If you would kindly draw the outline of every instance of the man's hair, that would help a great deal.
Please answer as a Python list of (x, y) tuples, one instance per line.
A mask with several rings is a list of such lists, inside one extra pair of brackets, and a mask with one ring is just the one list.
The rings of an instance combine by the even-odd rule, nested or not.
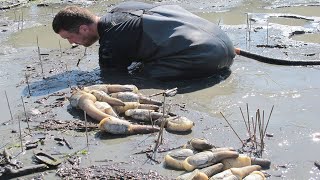
[(68, 6), (62, 10), (57, 13), (54, 18), (52, 23), (52, 27), (55, 32), (55, 33), (59, 33), (62, 29), (63, 30), (73, 33), (78, 33), (79, 31), (79, 27), (82, 25), (89, 25), (93, 23), (94, 23), (95, 15), (88, 10), (87, 9), (75, 6)]

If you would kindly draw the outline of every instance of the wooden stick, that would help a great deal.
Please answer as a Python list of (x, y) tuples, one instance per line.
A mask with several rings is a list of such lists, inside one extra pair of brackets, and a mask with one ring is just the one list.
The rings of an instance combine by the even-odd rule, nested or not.
[(21, 121), (19, 116), (18, 115), (18, 120), (19, 130), (20, 142), (21, 148), (21, 152), (23, 152), (23, 147), (22, 138), (21, 125)]
[(163, 94), (167, 96), (171, 93), (174, 93), (172, 92), (177, 91), (178, 88), (177, 87), (172, 89), (167, 90), (157, 93), (150, 95), (148, 96), (151, 97), (159, 95), (163, 95)]
[(267, 127), (268, 127), (269, 121), (271, 117), (274, 107), (274, 105), (273, 105), (268, 118), (267, 123), (265, 127), (264, 134), (263, 136), (265, 136)]
[(26, 72), (25, 75), (28, 91), (29, 92), (29, 96), (31, 96), (31, 92), (28, 80), (28, 76)]
[(14, 10), (14, 22), (18, 21), (17, 20), (16, 15), (16, 10)]
[(239, 136), (233, 128), (229, 122), (225, 117), (221, 111), (220, 113), (228, 124), (233, 131), (236, 135), (244, 147), (244, 144), (240, 137)]
[(267, 46), (269, 41), (268, 38), (269, 40), (269, 23), (267, 18)]
[(160, 130), (158, 134), (158, 138), (157, 139), (156, 144), (153, 151), (155, 153), (160, 145), (162, 144), (163, 136), (164, 127), (166, 123), (167, 120), (165, 116), (165, 102), (166, 98), (164, 97), (166, 97), (163, 93), (163, 118), (162, 116), (163, 120), (164, 121), (162, 121), (160, 126)]
[(41, 54), (39, 45), (38, 36), (36, 36), (37, 43), (38, 55), (40, 63), (41, 68), (42, 76), (45, 76), (43, 75), (44, 73), (43, 66), (41, 58)]
[(21, 22), (21, 32), (23, 29), (23, 21), (24, 23), (23, 16), (23, 12), (22, 10), (22, 14), (21, 17), (22, 15)]
[(13, 121), (13, 117), (12, 113), (9, 102), (8, 97), (6, 92), (5, 90), (5, 95), (7, 102), (8, 108), (10, 113), (11, 119), (11, 121)]
[(85, 129), (86, 139), (87, 147), (89, 147), (88, 133), (87, 126), (87, 115), (86, 111), (84, 111), (85, 125)]
[(251, 131), (250, 118), (249, 112), (248, 103), (246, 103), (247, 114), (247, 118), (249, 131), (249, 137), (251, 137)]
[(62, 49), (60, 40), (59, 41), (60, 54), (60, 57), (62, 57)]
[(242, 115), (242, 117), (244, 122), (249, 136), (250, 136), (250, 134), (248, 126), (246, 121), (242, 110), (240, 106), (239, 109), (240, 107), (240, 111)]
[(23, 97), (21, 96), (22, 103), (25, 115), (26, 121), (28, 128), (30, 135), (31, 133), (31, 132), (29, 124), (29, 119), (27, 115), (24, 103)]
[(20, 15), (19, 13), (18, 20), (18, 32), (20, 28)]

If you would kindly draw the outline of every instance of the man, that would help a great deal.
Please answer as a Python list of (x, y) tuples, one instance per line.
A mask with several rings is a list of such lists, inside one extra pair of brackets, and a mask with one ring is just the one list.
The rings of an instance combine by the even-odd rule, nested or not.
[(218, 26), (204, 19), (199, 17), (176, 5), (155, 5), (138, 2), (125, 2), (120, 4), (102, 17), (98, 17), (87, 10), (76, 6), (67, 7), (55, 15), (52, 25), (54, 31), (71, 43), (75, 43), (87, 47), (99, 40), (99, 64), (101, 69), (116, 68), (120, 70), (127, 70), (127, 67), (134, 62), (140, 62), (142, 65), (142, 73), (149, 77), (165, 80), (176, 79), (185, 79), (202, 77), (214, 74), (224, 69), (228, 69), (231, 65), (235, 56), (234, 48), (230, 39)]

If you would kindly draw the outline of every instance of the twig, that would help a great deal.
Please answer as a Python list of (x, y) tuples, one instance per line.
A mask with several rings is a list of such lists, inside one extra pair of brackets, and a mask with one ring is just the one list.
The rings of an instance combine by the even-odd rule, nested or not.
[(21, 148), (21, 152), (23, 152), (23, 147), (22, 138), (21, 125), (21, 121), (19, 116), (18, 118), (18, 120), (19, 124), (18, 122), (19, 128), (19, 133)]
[[(68, 81), (68, 86), (71, 90), (71, 84), (70, 77), (70, 73), (68, 73), (68, 79), (67, 77)], [(66, 68), (66, 72), (68, 72), (68, 68), (67, 64), (65, 64)]]
[(20, 15), (19, 13), (18, 20), (18, 30), (17, 28), (18, 32), (20, 28)]
[(167, 90), (157, 93), (151, 95), (148, 97), (151, 97), (159, 95), (172, 96), (173, 93), (175, 96), (174, 92), (175, 94), (178, 88), (177, 87), (172, 89)]
[(244, 144), (240, 137), (239, 136), (236, 132), (228, 121), (225, 117), (221, 111), (220, 113), (228, 124), (233, 131), (236, 135), (244, 147)]
[(60, 40), (59, 41), (60, 54), (60, 57), (62, 57), (62, 49)]
[[(176, 149), (180, 149), (180, 148), (184, 147), (184, 145), (180, 145), (182, 146), (179, 146), (171, 148), (170, 148), (159, 150), (159, 148), (157, 152), (160, 153), (171, 151)], [(150, 152), (153, 152), (153, 150), (149, 149), (145, 150), (143, 150), (139, 152), (134, 153), (134, 155), (142, 154)]]
[(268, 46), (269, 38), (269, 22), (267, 18), (267, 44)]
[(248, 48), (248, 34), (249, 24), (249, 20), (248, 13), (246, 13), (246, 23), (247, 27), (246, 31), (245, 35), (246, 33), (246, 40), (245, 38), (246, 42), (246, 48)]
[(11, 110), (8, 98), (6, 91), (5, 90), (5, 94), (7, 102), (8, 107), (10, 114), (11, 118), (11, 122), (13, 120), (13, 116)]
[(38, 36), (36, 36), (37, 43), (38, 55), (40, 63), (42, 75), (44, 78), (44, 75), (42, 74), (44, 74), (42, 61), (41, 58), (41, 54), (39, 45)]
[(265, 136), (266, 132), (269, 122), (270, 119), (273, 111), (274, 105), (273, 105), (268, 118), (267, 123), (265, 127), (264, 134), (263, 136)]
[(250, 137), (250, 132), (246, 121), (242, 110), (240, 106), (239, 109), (240, 107), (240, 111), (242, 115), (243, 120), (245, 124), (247, 131)]
[(85, 125), (85, 131), (86, 137), (87, 147), (89, 147), (88, 133), (87, 128), (87, 116), (86, 111), (84, 111)]
[(166, 123), (167, 120), (165, 116), (165, 95), (163, 95), (163, 118), (162, 116), (163, 120), (161, 123), (160, 130), (158, 134), (158, 138), (157, 139), (156, 144), (153, 151), (155, 153), (160, 145), (161, 143), (162, 145), (163, 135), (164, 127)]
[(81, 60), (87, 55), (86, 52), (87, 48), (85, 48), (84, 55), (80, 58), (79, 58), (77, 63), (76, 66), (78, 67), (80, 63)]
[(14, 10), (14, 21), (15, 23), (17, 18), (16, 17), (16, 10)]
[(62, 141), (63, 139), (63, 141), (69, 149), (73, 149), (73, 148), (67, 140), (63, 137)]
[(31, 92), (29, 84), (28, 77), (27, 73), (25, 73), (25, 76), (28, 90), (29, 94), (29, 96), (31, 96)]
[(21, 20), (21, 32), (23, 29), (23, 22), (24, 24), (23, 15), (23, 11), (20, 13), (22, 13), (21, 16), (22, 17)]
[(248, 102), (246, 105), (247, 113), (247, 117), (249, 132), (249, 137), (251, 137), (251, 130), (250, 120), (249, 116), (250, 118), (249, 111)]
[(157, 163), (158, 164), (162, 163), (161, 162), (157, 160), (154, 158), (153, 159), (153, 154), (151, 155), (150, 153), (146, 153), (146, 156), (151, 160)]
[(26, 121), (28, 128), (30, 135), (31, 133), (31, 132), (29, 124), (29, 119), (26, 112), (24, 101), (22, 95), (21, 98), (23, 107), (26, 120)]

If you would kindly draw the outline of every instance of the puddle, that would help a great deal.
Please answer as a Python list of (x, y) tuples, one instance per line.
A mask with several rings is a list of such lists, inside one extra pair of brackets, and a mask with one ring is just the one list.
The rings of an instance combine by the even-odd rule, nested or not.
[[(54, 33), (50, 25), (41, 25), (34, 27), (20, 30), (12, 35), (5, 43), (6, 44), (11, 45), (17, 48), (21, 47), (32, 46), (43, 48), (61, 48), (70, 48), (71, 46), (67, 40), (61, 38), (61, 37)], [(52, 33), (47, 33), (50, 32)]]
[(303, 19), (283, 18), (285, 17), (270, 17), (268, 20), (269, 23), (273, 23), (285, 25), (292, 26), (305, 26), (307, 24), (311, 22)]
[(301, 41), (309, 43), (320, 43), (320, 34), (309, 34), (307, 33), (305, 34), (292, 36), (292, 39), (297, 41)]

